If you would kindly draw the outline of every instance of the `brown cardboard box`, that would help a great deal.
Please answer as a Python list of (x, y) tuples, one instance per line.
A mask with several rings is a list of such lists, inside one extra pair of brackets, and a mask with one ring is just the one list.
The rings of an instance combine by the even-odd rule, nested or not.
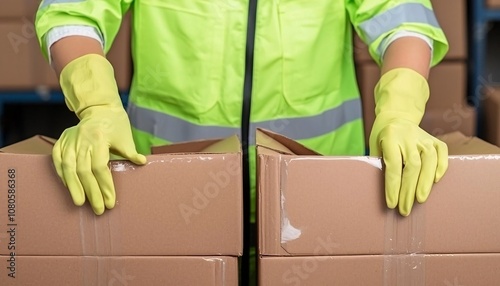
[[(433, 8), (439, 23), (447, 38), (450, 47), (445, 59), (463, 59), (467, 58), (467, 33), (466, 0), (433, 0), (432, 2)], [(365, 62), (374, 62), (368, 52), (366, 44), (364, 44), (358, 36), (355, 36), (354, 41), (354, 55), (356, 62), (360, 63)], [(492, 1), (499, 1), (497, 0), (489, 0)]]
[(486, 4), (488, 8), (491, 8), (496, 9), (500, 8), (500, 0), (486, 0)]
[(44, 71), (48, 68), (48, 64), (44, 62), (37, 42), (34, 28), (32, 23), (26, 19), (9, 22), (0, 22), (0, 55), (0, 89), (4, 90), (15, 89), (31, 89), (37, 86), (45, 84), (45, 76)]
[(470, 106), (466, 106), (455, 104), (445, 109), (428, 109), (425, 114), (421, 122), (420, 126), (432, 135), (436, 136), (456, 131), (458, 131), (467, 136), (476, 136), (477, 113), (475, 108)]
[[(237, 258), (220, 256), (216, 257), (164, 257), (160, 256), (150, 257), (135, 256), (131, 257), (57, 256), (21, 256), (16, 258), (13, 268), (0, 266), (0, 286), (26, 286), (31, 285), (44, 286), (65, 285), (78, 286), (99, 285), (116, 286), (120, 285), (137, 286), (175, 285), (180, 286), (238, 286), (238, 273)], [(5, 262), (10, 257), (0, 256), (0, 261)]]
[(466, 59), (468, 54), (467, 45), (467, 0), (432, 0), (432, 5), (438, 21), (445, 34), (449, 44), (449, 50), (445, 58), (446, 59)]
[[(31, 90), (41, 88), (60, 89), (58, 81), (55, 73), (43, 56), (36, 37), (33, 21), (25, 17), (21, 19), (13, 21), (0, 21), (0, 37), (6, 41), (0, 41), (0, 89), (5, 90)], [(120, 90), (127, 91), (130, 86), (132, 67), (130, 51), (130, 21), (128, 16), (123, 23), (119, 32), (107, 57), (112, 64), (115, 70), (115, 77)]]
[(500, 278), (500, 254), (467, 254), (445, 255), (427, 255), (415, 254), (404, 256), (384, 256), (380, 255), (368, 256), (337, 256), (315, 257), (265, 257), (259, 259), (259, 285), (264, 286), (295, 285), (365, 286), (407, 285), (432, 285), (455, 286), (463, 285), (486, 286), (497, 285)]
[[(475, 135), (475, 110), (471, 107), (467, 106), (466, 99), (466, 65), (462, 62), (444, 62), (430, 70), (429, 78), (430, 96), (429, 100), (426, 106), (426, 113), (423, 118), (421, 126), (427, 131), (436, 134), (442, 134), (442, 132), (461, 131), (467, 135)], [(375, 117), (374, 89), (380, 77), (380, 70), (376, 64), (362, 64), (357, 67), (358, 80), (363, 106), (363, 115), (365, 127), (365, 135), (368, 139)]]
[(24, 17), (29, 18), (29, 20), (32, 20), (41, 0), (2, 0), (0, 3), (0, 19), (14, 19)]
[[(500, 154), (500, 148), (480, 140), (454, 134), (440, 137), (450, 145), (449, 169), (443, 179), (433, 187), (433, 191), (425, 204), (415, 204), (409, 217), (403, 217), (395, 210), (388, 209), (385, 203), (382, 166), (380, 158), (366, 157), (318, 156), (297, 143), (280, 135), (266, 131), (261, 131), (257, 134), (258, 174), (258, 190), (259, 254), (265, 256), (297, 256), (366, 255), (422, 253), (431, 254), (484, 253), (500, 253), (500, 210), (497, 206), (500, 196), (498, 171), (500, 167)], [(460, 150), (463, 155), (454, 155), (453, 150)]]
[(488, 87), (485, 88), (483, 97), (484, 99), (483, 103), (484, 109), (484, 117), (485, 140), (500, 147), (500, 87)]
[[(110, 165), (117, 192), (116, 207), (100, 216), (94, 215), (88, 204), (78, 208), (73, 205), (70, 195), (57, 176), (50, 155), (53, 141), (39, 136), (0, 150), (0, 173), (4, 178), (0, 187), (0, 210), (4, 215), (0, 220), (0, 233), (5, 235), (0, 243), (0, 255), (9, 255), (13, 243), (16, 256), (88, 256), (209, 255), (239, 256), (242, 252), (242, 180), (240, 143), (235, 135), (226, 139), (181, 143), (153, 150), (156, 154), (148, 156), (148, 163), (143, 166), (136, 166), (126, 161), (112, 161)], [(39, 150), (29, 151), (29, 144), (37, 145)]]
[[(459, 132), (453, 132), (437, 136), (442, 140), (447, 143), (448, 147), (449, 154), (451, 155), (470, 154), (474, 153), (479, 154), (497, 154), (499, 150), (498, 146), (488, 143), (483, 140), (476, 137), (469, 136), (465, 136)], [(490, 158), (494, 160), (494, 156)]]

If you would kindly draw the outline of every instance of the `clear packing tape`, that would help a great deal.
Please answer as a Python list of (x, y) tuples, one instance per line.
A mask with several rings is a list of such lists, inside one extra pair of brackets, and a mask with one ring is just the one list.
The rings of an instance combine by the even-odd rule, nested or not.
[(425, 224), (424, 208), (418, 208), (413, 211), (406, 224), (398, 224), (399, 214), (395, 211), (388, 211), (386, 216), (385, 231), (384, 271), (384, 286), (400, 285), (425, 286), (425, 257), (423, 253)]
[[(80, 228), (82, 252), (82, 285), (86, 286), (95, 285), (113, 285), (115, 280), (121, 277), (114, 277), (113, 273), (122, 273), (117, 271), (124, 269), (120, 264), (121, 259), (109, 259), (110, 255), (116, 250), (121, 249), (121, 242), (119, 232), (121, 226), (120, 215), (108, 216), (110, 215), (97, 216), (90, 212), (80, 207)], [(121, 208), (115, 208), (114, 211), (119, 212)], [(111, 260), (113, 265), (111, 270), (110, 265)]]
[[(114, 207), (112, 216), (105, 212), (102, 216), (97, 216), (87, 208), (79, 208), (81, 247), (82, 251), (81, 262), (81, 284), (77, 284), (82, 286), (119, 285), (143, 285), (143, 279), (140, 279), (140, 275), (144, 275), (131, 266), (137, 267), (144, 263), (144, 258), (156, 260), (155, 264), (160, 265), (172, 265), (173, 262), (166, 263), (161, 261), (163, 257), (168, 260), (182, 257), (185, 258), (189, 257), (189, 261), (183, 264), (179, 262), (175, 263), (177, 268), (192, 269), (199, 265), (199, 261), (205, 261), (205, 264), (211, 264), (212, 270), (214, 271), (211, 283), (206, 285), (226, 285), (227, 279), (232, 276), (225, 271), (232, 271), (231, 264), (227, 262), (227, 256), (220, 257), (204, 255), (198, 256), (166, 256), (136, 255), (132, 254), (126, 255), (122, 255), (119, 253), (127, 253), (127, 246), (123, 243), (121, 234), (126, 231), (125, 228), (129, 228), (134, 226), (122, 222), (121, 207)], [(170, 280), (181, 281), (178, 276), (175, 278), (169, 277)], [(120, 162), (114, 162), (111, 164), (120, 164)], [(186, 279), (185, 276), (180, 279)], [(200, 281), (206, 278), (200, 278)], [(121, 202), (117, 201), (117, 205)]]
[[(168, 272), (174, 264), (176, 268), (186, 271), (195, 269), (203, 263), (204, 267), (209, 268), (212, 272), (210, 277), (200, 277), (197, 283), (209, 279), (206, 285), (222, 286), (227, 284), (232, 285), (231, 278), (237, 274), (226, 273), (233, 270), (232, 262), (227, 260), (228, 256), (154, 256), (116, 255), (116, 253), (122, 253), (126, 250), (121, 240), (122, 227), (127, 227), (121, 222), (120, 215), (107, 215), (97, 216), (92, 212), (80, 207), (80, 227), (82, 254), (81, 259), (81, 283), (74, 285), (93, 286), (144, 285), (144, 279), (141, 275), (152, 275), (136, 269), (146, 267), (141, 263), (150, 258), (155, 266), (153, 272), (163, 269)], [(167, 280), (163, 277), (162, 283), (187, 283), (182, 281), (188, 279), (187, 277), (170, 273)], [(183, 261), (172, 262), (176, 259), (183, 257)], [(119, 208), (115, 208), (113, 212), (119, 212)], [(207, 273), (205, 268), (201, 273)], [(151, 286), (160, 284), (147, 284)]]

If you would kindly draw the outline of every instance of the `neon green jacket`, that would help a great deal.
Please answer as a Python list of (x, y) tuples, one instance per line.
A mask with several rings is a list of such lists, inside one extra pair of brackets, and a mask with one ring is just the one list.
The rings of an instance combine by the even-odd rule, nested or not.
[[(430, 0), (314, 0), (265, 0), (260, 1), (252, 0), (134, 0), (94, 1), (86, 0), (46, 0), (41, 4), (36, 21), (36, 28), (42, 49), (46, 53), (45, 35), (53, 27), (63, 25), (87, 25), (95, 27), (100, 31), (105, 43), (105, 53), (109, 50), (120, 26), (122, 17), (129, 9), (133, 9), (133, 43), (134, 76), (130, 92), (128, 109), (137, 146), (140, 152), (147, 154), (151, 145), (205, 138), (224, 137), (236, 133), (241, 134), (244, 144), (249, 146), (250, 170), (254, 170), (254, 136), (256, 127), (262, 127), (284, 134), (325, 155), (360, 155), (364, 153), (364, 144), (361, 107), (354, 69), (351, 24), (368, 46), (371, 54), (378, 64), (382, 45), (393, 33), (403, 30), (421, 33), (433, 40), (433, 64), (439, 63), (447, 51), (448, 43), (433, 13)], [(254, 172), (250, 172), (252, 185)]]

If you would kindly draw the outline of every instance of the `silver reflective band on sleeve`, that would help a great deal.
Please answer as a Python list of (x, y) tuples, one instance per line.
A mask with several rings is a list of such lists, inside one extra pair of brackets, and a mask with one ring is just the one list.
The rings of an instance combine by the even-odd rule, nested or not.
[(366, 38), (367, 43), (370, 44), (376, 40), (382, 35), (396, 28), (405, 23), (412, 23), (427, 24), (437, 28), (440, 27), (433, 11), (419, 3), (405, 3), (407, 4), (402, 4), (383, 12), (360, 24), (359, 27), (364, 34)]
[[(143, 131), (170, 142), (179, 142), (197, 140), (212, 138), (221, 138), (228, 137), (235, 134), (240, 135), (241, 131), (239, 127), (206, 126), (198, 125), (176, 117), (159, 112), (137, 106), (129, 101), (128, 111), (132, 126), (138, 130)], [(259, 122), (252, 122), (250, 126), (251, 133), (249, 137), (251, 146), (255, 144), (255, 137), (254, 133), (256, 128), (264, 128), (291, 138), (296, 140), (312, 138), (334, 131), (345, 124), (355, 120), (361, 119), (361, 106), (360, 99), (353, 99), (345, 102), (339, 106), (326, 111), (318, 115), (296, 118), (284, 118)]]
[(41, 9), (52, 4), (59, 4), (72, 3), (83, 2), (87, 0), (43, 0), (42, 5), (41, 3), (40, 9)]

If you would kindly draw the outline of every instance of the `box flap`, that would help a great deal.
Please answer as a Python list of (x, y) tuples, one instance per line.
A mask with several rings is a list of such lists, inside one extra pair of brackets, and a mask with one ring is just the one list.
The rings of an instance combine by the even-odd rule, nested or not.
[(51, 154), (53, 146), (57, 140), (52, 138), (40, 135), (37, 135), (32, 137), (2, 148), (1, 147), (0, 152), (4, 153), (25, 154), (42, 154), (44, 155)]
[(176, 143), (168, 145), (160, 146), (154, 146), (151, 148), (152, 154), (168, 154), (191, 153), (237, 153), (241, 151), (241, 144), (237, 134), (229, 137), (221, 139), (217, 139), (201, 140), (185, 142)]
[(289, 138), (279, 134), (273, 132), (266, 129), (257, 128), (256, 133), (256, 145), (270, 149), (280, 153), (286, 154), (305, 155), (322, 155), (318, 153)]
[(456, 131), (457, 132), (448, 133), (437, 137), (448, 145), (448, 149), (449, 155), (463, 155), (486, 154), (500, 154), (500, 147), (489, 143), (476, 137), (472, 137), (466, 136), (460, 132)]

